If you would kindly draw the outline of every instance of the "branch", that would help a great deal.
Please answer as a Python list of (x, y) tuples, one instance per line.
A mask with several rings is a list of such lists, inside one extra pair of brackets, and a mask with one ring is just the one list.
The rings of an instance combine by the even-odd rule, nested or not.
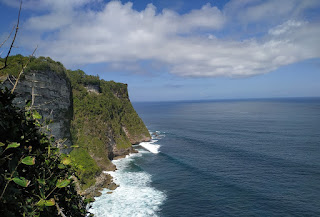
[[(12, 178), (18, 167), (21, 163), (21, 162), (25, 155), (23, 155), (20, 159), (17, 165), (13, 171), (12, 172), (9, 179), (6, 184), (2, 192), (0, 198), (0, 202), (1, 200), (2, 199), (5, 192), (9, 184), (12, 180)], [(2, 155), (4, 153), (3, 151)]]
[(21, 75), (23, 74), (24, 70), (28, 65), (30, 63), (31, 59), (34, 55), (34, 54), (36, 51), (38, 47), (38, 45), (33, 52), (29, 57), (29, 58), (28, 62), (24, 65), (18, 76), (18, 77), (15, 82), (13, 89), (12, 88), (11, 93), (13, 93), (17, 85)]
[(61, 217), (66, 217), (66, 216), (63, 212), (63, 208), (60, 208), (57, 202), (55, 202), (56, 207), (58, 211), (58, 215), (63, 216)]
[(14, 25), (10, 33), (7, 38), (7, 39), (4, 40), (0, 46), (0, 49), (2, 47), (11, 36), (13, 32), (13, 31), (15, 28), (15, 27)]
[[(8, 79), (10, 83), (14, 86), (13, 80), (12, 82), (9, 75), (8, 78)], [(15, 80), (17, 79), (13, 76), (13, 77)]]
[(22, 4), (22, 0), (20, 1), (20, 5), (18, 17), (16, 28), (15, 34), (10, 47), (9, 50), (5, 59), (5, 63), (4, 63), (5, 65), (1, 68), (0, 69), (1, 70), (2, 70), (7, 67), (7, 60), (10, 54), (14, 44), (18, 31), (19, 28), (20, 16)]

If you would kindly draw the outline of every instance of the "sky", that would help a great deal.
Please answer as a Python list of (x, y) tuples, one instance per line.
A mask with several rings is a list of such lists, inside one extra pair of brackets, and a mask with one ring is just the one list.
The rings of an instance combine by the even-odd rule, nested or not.
[[(37, 45), (36, 56), (48, 56), (63, 63), (67, 69), (81, 69), (91, 75), (98, 75), (105, 80), (112, 80), (128, 84), (130, 99), (134, 101), (214, 100), (219, 99), (291, 97), (320, 97), (320, 0), (209, 0), (142, 0), (130, 1), (84, 0), (24, 0), (22, 6), (20, 26), (13, 54), (30, 55)], [(19, 0), (0, 0), (0, 42), (4, 41), (18, 18)], [(0, 49), (1, 57), (5, 56), (9, 43)]]

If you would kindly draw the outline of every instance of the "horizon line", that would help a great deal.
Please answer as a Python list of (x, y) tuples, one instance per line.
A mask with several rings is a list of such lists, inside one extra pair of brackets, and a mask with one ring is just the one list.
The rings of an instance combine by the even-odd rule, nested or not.
[(250, 101), (269, 100), (285, 100), (304, 99), (320, 99), (320, 96), (298, 96), (300, 97), (294, 96), (290, 96), (288, 97), (260, 97), (236, 98), (229, 98), (209, 99), (191, 99), (171, 100), (163, 100), (155, 101), (157, 100), (147, 101), (139, 101), (129, 100), (133, 103), (164, 103), (183, 102), (203, 102), (222, 101)]

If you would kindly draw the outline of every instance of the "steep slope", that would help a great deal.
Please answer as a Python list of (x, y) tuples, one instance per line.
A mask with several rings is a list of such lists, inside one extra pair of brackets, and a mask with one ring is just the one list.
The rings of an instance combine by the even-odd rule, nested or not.
[(102, 170), (114, 170), (115, 166), (110, 162), (113, 158), (125, 155), (134, 151), (131, 145), (144, 141), (150, 140), (150, 136), (148, 131), (142, 121), (137, 114), (132, 106), (128, 96), (127, 85), (110, 81), (99, 80), (99, 77), (86, 75), (82, 70), (68, 71), (67, 73), (72, 85), (74, 108), (74, 118), (72, 122), (72, 136), (74, 145), (80, 146), (71, 152), (71, 156), (77, 167), (78, 175), (82, 184), (81, 188), (85, 189), (93, 185), (95, 181), (94, 177), (100, 174)]

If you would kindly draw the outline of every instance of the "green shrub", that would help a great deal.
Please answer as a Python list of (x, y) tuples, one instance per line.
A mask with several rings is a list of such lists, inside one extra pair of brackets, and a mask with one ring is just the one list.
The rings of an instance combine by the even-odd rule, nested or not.
[(58, 211), (62, 212), (67, 216), (86, 216), (86, 204), (77, 193), (72, 179), (73, 171), (70, 165), (70, 157), (65, 155), (61, 155), (59, 151), (55, 146), (54, 139), (39, 130), (42, 126), (40, 122), (41, 116), (36, 112), (29, 109), (25, 110), (14, 107), (12, 103), (14, 96), (6, 90), (0, 90), (0, 190), (0, 212), (2, 216), (59, 216)]
[(77, 148), (72, 151), (70, 155), (73, 163), (73, 165), (76, 170), (76, 174), (80, 182), (81, 189), (86, 189), (91, 186), (95, 184), (95, 178), (101, 171), (101, 170), (97, 165), (96, 163), (91, 157), (88, 153), (88, 151), (82, 148)]
[[(29, 63), (23, 72), (36, 71), (54, 72), (56, 73), (64, 78), (66, 77), (66, 70), (64, 66), (59, 62), (57, 62), (53, 61), (50, 57), (42, 57), (34, 58), (36, 57), (31, 57), (31, 59)], [(23, 68), (25, 64), (27, 64), (29, 57), (25, 57), (19, 54), (14, 56), (9, 56), (7, 62), (8, 66), (4, 69), (0, 71), (0, 75), (9, 75), (9, 74), (14, 76), (17, 77)], [(4, 64), (5, 59), (4, 58), (0, 58), (0, 68), (5, 65)]]

